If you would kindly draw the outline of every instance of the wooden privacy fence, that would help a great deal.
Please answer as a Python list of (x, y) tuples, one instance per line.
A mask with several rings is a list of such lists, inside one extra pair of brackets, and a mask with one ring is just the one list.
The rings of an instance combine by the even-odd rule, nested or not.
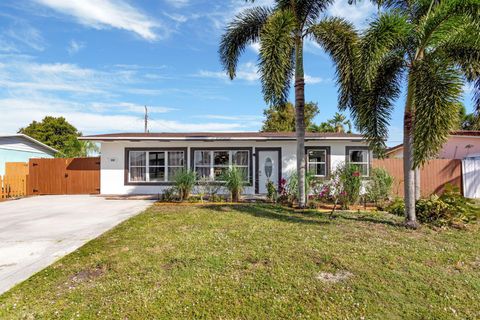
[[(422, 196), (428, 196), (433, 193), (440, 194), (443, 192), (445, 184), (449, 183), (462, 189), (462, 165), (461, 160), (455, 159), (434, 159), (425, 164), (420, 171), (421, 192)], [(375, 168), (383, 168), (389, 172), (394, 178), (393, 193), (398, 196), (403, 197), (404, 193), (403, 160), (404, 159), (374, 159), (372, 165)]]
[(100, 191), (100, 157), (92, 158), (66, 158), (44, 159), (30, 159), (29, 164), (28, 194), (33, 195), (77, 194), (98, 194)]
[(19, 197), (27, 195), (28, 171), (28, 163), (20, 162), (6, 162), (5, 165), (5, 175), (0, 177), (0, 200), (11, 198)]
[(29, 173), (29, 166), (27, 162), (9, 162), (5, 163), (5, 175), (8, 176), (27, 176)]
[(3, 200), (9, 198), (21, 197), (27, 195), (27, 176), (25, 175), (22, 176), (18, 175), (5, 175), (4, 177), (0, 176), (0, 200)]

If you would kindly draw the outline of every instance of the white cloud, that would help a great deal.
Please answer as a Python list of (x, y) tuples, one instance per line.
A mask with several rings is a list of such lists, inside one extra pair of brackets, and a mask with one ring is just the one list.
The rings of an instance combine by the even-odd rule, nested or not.
[[(258, 81), (260, 77), (258, 73), (258, 69), (255, 63), (251, 62), (246, 62), (248, 63), (241, 64), (238, 68), (235, 80), (236, 79), (242, 80), (248, 82), (253, 82)], [(194, 76), (205, 78), (210, 78), (219, 79), (227, 81), (231, 80), (225, 72), (221, 71), (215, 71), (201, 70)], [(304, 79), (306, 84), (317, 84), (326, 82), (329, 80), (319, 77), (311, 76), (306, 74)]]
[(13, 92), (27, 94), (33, 91), (65, 92), (76, 93), (104, 93), (105, 86), (101, 80), (108, 75), (91, 69), (81, 68), (73, 64), (40, 64), (29, 61), (16, 61), (9, 61), (1, 66), (0, 81), (0, 85), (5, 88), (9, 88)]
[[(199, 99), (227, 99), (223, 96), (213, 96), (214, 92), (210, 88), (187, 89), (150, 87), (146, 89), (140, 86), (144, 84), (150, 85), (152, 81), (145, 77), (150, 68), (142, 66), (107, 67), (103, 70), (84, 68), (74, 64), (62, 63), (44, 64), (35, 62), (31, 57), (12, 57), (2, 56), (0, 62), (0, 111), (2, 122), (2, 131), (13, 132), (35, 120), (40, 120), (47, 115), (64, 117), (86, 134), (92, 133), (122, 131), (143, 131), (144, 106), (142, 101), (159, 101), (154, 98), (145, 98), (145, 93), (194, 96)], [(233, 131), (251, 127), (251, 123), (244, 121), (225, 121), (218, 119), (191, 121), (165, 119), (164, 114), (179, 111), (181, 107), (160, 105), (150, 102), (147, 106), (151, 118), (150, 131)], [(121, 98), (131, 90), (141, 91), (140, 103)]]
[(163, 14), (175, 22), (180, 23), (184, 23), (189, 20), (188, 19), (187, 16), (179, 14), (169, 13), (164, 12)]
[(162, 28), (164, 33), (161, 37), (154, 31), (162, 26), (159, 23), (126, 2), (121, 0), (34, 0), (39, 3), (61, 13), (75, 17), (79, 23), (92, 28), (101, 29), (109, 27), (130, 31), (149, 41), (157, 40), (158, 38), (165, 37), (170, 32), (166, 28)]
[[(26, 46), (37, 51), (43, 51), (45, 48), (45, 41), (40, 32), (36, 28), (32, 27), (29, 23), (25, 21), (20, 19), (16, 19), (11, 26), (6, 29), (2, 32), (3, 36), (18, 44), (21, 44)], [(16, 49), (11, 51), (18, 51), (14, 45), (10, 44), (12, 46)]]
[(321, 83), (326, 81), (326, 80), (320, 77), (316, 77), (305, 74), (305, 75), (304, 79), (306, 84), (316, 84)]
[(5, 39), (1, 36), (0, 37), (0, 51), (4, 53), (14, 53), (19, 51), (16, 45), (9, 40)]
[[(118, 103), (112, 102), (114, 103), (95, 103), (91, 106), (98, 111), (107, 112), (116, 112), (129, 113), (144, 114), (145, 108), (146, 106), (128, 102), (116, 102)], [(178, 108), (167, 107), (161, 106), (153, 106), (147, 105), (148, 113), (151, 114), (157, 114), (166, 113), (178, 110)]]
[(332, 16), (340, 17), (344, 18), (348, 21), (352, 22), (357, 28), (361, 28), (365, 27), (368, 22), (368, 19), (377, 11), (377, 7), (369, 1), (365, 0), (360, 2), (355, 5), (348, 4), (348, 0), (336, 0), (328, 9), (328, 14)]
[[(129, 103), (117, 103), (119, 107), (123, 105), (128, 109), (138, 111), (136, 114), (112, 114), (103, 109), (97, 105), (86, 105), (78, 103), (73, 103), (62, 100), (47, 99), (39, 97), (30, 99), (26, 98), (14, 98), (0, 99), (0, 111), (2, 114), (2, 130), (6, 133), (16, 132), (19, 128), (27, 125), (34, 120), (40, 120), (47, 115), (59, 117), (60, 116), (64, 117), (81, 131), (85, 134), (90, 134), (106, 132), (125, 131), (139, 132), (143, 131), (143, 106), (139, 106)], [(228, 123), (216, 122), (196, 123), (180, 122), (172, 120), (153, 118), (149, 122), (149, 130), (154, 131), (230, 131), (240, 130), (246, 126), (240, 123)], [(161, 113), (166, 110), (159, 106), (157, 110)], [(155, 110), (153, 107), (148, 110), (153, 114)]]
[(44, 64), (38, 63), (29, 58), (18, 58), (18, 56), (12, 59), (8, 58), (0, 60), (0, 93), (2, 88), (10, 90), (13, 94), (29, 94), (32, 92), (55, 93), (65, 93), (77, 95), (82, 94), (96, 94), (97, 99), (115, 95), (121, 95), (130, 90), (156, 90), (154, 89), (145, 89), (140, 86), (145, 85), (149, 85), (152, 81), (146, 76), (148, 73), (141, 69), (127, 69), (119, 67), (110, 67), (103, 69), (97, 69), (83, 68), (74, 64), (62, 63)]
[(224, 115), (206, 114), (208, 115), (203, 115), (195, 116), (195, 118), (199, 118), (210, 119), (218, 120), (237, 121), (248, 121), (248, 122), (261, 120), (262, 118), (261, 116), (249, 115)]
[(176, 8), (181, 8), (186, 6), (189, 5), (190, 0), (165, 0), (168, 4)]
[(257, 54), (260, 52), (260, 43), (258, 42), (254, 42), (256, 43), (251, 44), (249, 48), (254, 52)]
[(71, 40), (68, 45), (67, 50), (70, 55), (72, 55), (78, 52), (84, 48), (85, 48), (85, 43), (76, 41), (75, 40)]
[[(259, 76), (256, 64), (252, 62), (248, 62), (242, 64), (238, 66), (236, 74), (236, 79), (243, 80), (249, 82), (253, 82), (258, 80)], [(225, 72), (221, 71), (216, 71), (200, 70), (195, 76), (206, 78), (214, 78), (218, 79), (229, 80), (228, 76)]]

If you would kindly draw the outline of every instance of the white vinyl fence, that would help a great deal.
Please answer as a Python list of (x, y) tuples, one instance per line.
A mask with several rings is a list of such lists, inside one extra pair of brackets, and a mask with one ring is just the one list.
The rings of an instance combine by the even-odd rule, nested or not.
[(462, 161), (463, 188), (464, 192), (464, 196), (468, 198), (473, 198), (480, 199), (480, 156), (475, 158), (467, 158)]

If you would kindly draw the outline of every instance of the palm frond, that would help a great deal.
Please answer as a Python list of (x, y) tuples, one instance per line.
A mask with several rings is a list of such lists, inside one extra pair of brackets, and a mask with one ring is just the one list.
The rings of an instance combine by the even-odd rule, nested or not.
[(413, 141), (414, 153), (414, 167), (418, 167), (433, 157), (437, 155), (443, 145), (446, 141), (450, 131), (454, 129), (456, 124), (458, 124), (458, 109), (457, 107), (462, 90), (462, 79), (461, 75), (457, 69), (441, 59), (433, 59), (427, 58), (417, 62), (411, 71), (410, 76), (412, 80), (413, 100), (415, 112), (414, 117)]
[(261, 31), (272, 11), (266, 7), (255, 7), (246, 10), (236, 16), (232, 22), (227, 26), (225, 34), (222, 36), (219, 51), (220, 59), (224, 69), (232, 80), (236, 76), (236, 68), (239, 57), (245, 49), (247, 45), (258, 41), (260, 36)]
[(376, 75), (378, 67), (383, 63), (385, 56), (396, 50), (406, 50), (408, 40), (412, 40), (410, 37), (413, 32), (412, 26), (409, 24), (406, 16), (401, 13), (389, 13), (381, 14), (377, 19), (372, 22), (362, 38), (360, 46), (360, 61), (363, 74), (363, 80), (369, 85)]
[(328, 6), (334, 2), (333, 0), (298, 0), (296, 6), (296, 13), (297, 19), (307, 26), (314, 24), (320, 17), (322, 13), (326, 10)]
[(342, 111), (353, 105), (353, 99), (357, 96), (358, 90), (354, 72), (358, 63), (358, 49), (359, 37), (353, 25), (345, 20), (340, 18), (326, 18), (310, 28), (309, 32), (313, 38), (330, 56), (334, 62), (336, 67), (336, 79), (339, 89), (339, 107)]
[(480, 23), (473, 22), (471, 19), (467, 21), (463, 21), (462, 25), (451, 31), (436, 48), (431, 54), (439, 59), (446, 59), (460, 68), (466, 80), (473, 85), (474, 96), (473, 96), (476, 113), (480, 116), (480, 31)]
[(479, 77), (475, 80), (474, 87), (474, 93), (473, 97), (475, 106), (475, 114), (477, 118), (478, 123), (480, 123), (480, 77)]
[(355, 105), (351, 110), (351, 114), (356, 126), (366, 138), (375, 153), (382, 155), (385, 149), (385, 141), (388, 137), (388, 127), (394, 106), (394, 102), (398, 97), (400, 93), (400, 88), (404, 67), (403, 53), (399, 51), (385, 56), (377, 71), (370, 86), (363, 85), (358, 97)]
[(262, 87), (265, 99), (268, 103), (277, 104), (281, 104), (287, 101), (294, 65), (293, 61), (295, 44), (293, 34), (297, 25), (294, 14), (288, 10), (277, 10), (270, 16), (263, 29), (260, 38), (260, 47), (259, 68), (261, 76)]
[(433, 6), (430, 13), (423, 15), (418, 24), (418, 30), (421, 46), (424, 47), (431, 45), (430, 41), (439, 41), (435, 39), (444, 37), (445, 33), (449, 33), (454, 28), (458, 25), (461, 25), (466, 18), (478, 22), (480, 21), (480, 1), (476, 0), (444, 0), (436, 2)]

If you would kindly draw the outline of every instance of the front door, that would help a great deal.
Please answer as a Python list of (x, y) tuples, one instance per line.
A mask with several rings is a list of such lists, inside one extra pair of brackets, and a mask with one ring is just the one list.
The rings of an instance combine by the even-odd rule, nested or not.
[(267, 182), (270, 181), (274, 183), (278, 188), (279, 174), (279, 150), (258, 150), (257, 153), (258, 161), (258, 165), (256, 169), (258, 185), (258, 193), (263, 194), (267, 194)]

